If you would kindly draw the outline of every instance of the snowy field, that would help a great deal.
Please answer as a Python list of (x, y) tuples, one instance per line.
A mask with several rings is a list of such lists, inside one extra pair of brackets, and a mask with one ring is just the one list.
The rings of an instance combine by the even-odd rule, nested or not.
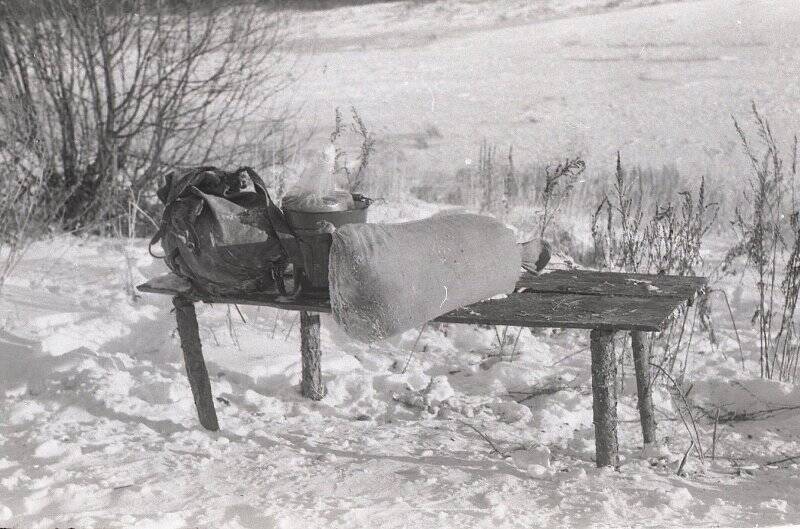
[[(371, 347), (351, 341), (323, 316), (323, 372), (328, 394), (320, 403), (300, 398), (299, 324), (294, 313), (241, 306), (245, 324), (233, 306), (198, 306), (198, 319), (222, 430), (211, 434), (198, 425), (167, 296), (137, 295), (131, 287), (167, 270), (147, 253), (146, 241), (63, 237), (33, 246), (0, 296), (0, 527), (272, 528), (335, 527), (660, 527), (773, 526), (800, 522), (800, 389), (759, 379), (757, 336), (749, 324), (754, 300), (727, 284), (743, 345), (742, 359), (727, 312), (715, 313), (721, 345), (712, 347), (703, 333), (695, 332), (686, 368), (705, 462), (691, 452), (680, 476), (676, 472), (691, 441), (665, 386), (654, 393), (661, 446), (643, 452), (630, 357), (625, 355), (619, 407), (620, 471), (595, 469), (588, 332), (522, 329), (515, 356), (499, 347), (494, 329), (454, 325), (432, 326)], [(755, 98), (779, 132), (799, 130), (800, 9), (795, 0), (761, 2), (709, 0), (636, 8), (629, 1), (610, 11), (600, 2), (496, 2), (464, 2), (401, 3), (300, 14), (295, 21), (304, 72), (295, 95), (306, 102), (305, 120), (329, 132), (334, 106), (355, 106), (378, 134), (383, 152), (394, 148), (420, 167), (451, 171), (477, 151), (481, 138), (514, 144), (521, 159), (541, 160), (579, 150), (592, 165), (608, 165), (617, 147), (629, 161), (653, 166), (676, 160), (682, 169), (725, 171), (741, 166), (729, 114), (743, 114)], [(439, 207), (405, 196), (372, 208), (370, 220), (395, 222), (427, 217)], [(699, 409), (741, 419), (715, 423)], [(417, 139), (433, 126), (439, 134)]]
[[(371, 6), (336, 10), (335, 23), (318, 21), (324, 14), (301, 14), (293, 30), (314, 40), (308, 45), (317, 52), (300, 57), (301, 82), (293, 93), (305, 106), (306, 123), (319, 127), (320, 138), (330, 133), (335, 105), (346, 111), (353, 104), (377, 135), (387, 171), (402, 172), (411, 182), (431, 171), (452, 174), (468, 160), (476, 158), (483, 138), (505, 149), (512, 143), (517, 162), (547, 162), (576, 154), (584, 155), (590, 173), (610, 173), (618, 149), (627, 163), (660, 168), (662, 164), (674, 164), (690, 180), (707, 173), (724, 187), (739, 178), (745, 165), (730, 117), (746, 121), (752, 99), (770, 120), (779, 139), (788, 142), (800, 123), (800, 31), (800, 12), (796, 0), (707, 0), (660, 4), (632, 9), (632, 5), (652, 2), (626, 2), (607, 13), (588, 14), (610, 3), (594, 1), (573, 2), (500, 0), (496, 2), (432, 2), (412, 10), (407, 3), (387, 4), (383, 11)], [(409, 10), (420, 23), (408, 22)]]

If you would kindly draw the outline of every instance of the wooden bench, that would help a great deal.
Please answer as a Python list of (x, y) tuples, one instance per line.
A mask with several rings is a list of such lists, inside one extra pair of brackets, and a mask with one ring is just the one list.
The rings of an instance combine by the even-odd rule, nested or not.
[[(567, 271), (559, 270), (538, 275), (524, 274), (519, 281), (515, 292), (503, 298), (484, 301), (455, 310), (434, 320), (438, 322), (533, 327), (589, 329), (590, 335), (592, 389), (597, 466), (618, 466), (616, 374), (617, 364), (612, 342), (615, 332), (628, 331), (631, 335), (637, 385), (638, 403), (644, 443), (655, 442), (655, 426), (649, 382), (649, 348), (644, 347), (643, 332), (659, 332), (671, 314), (684, 303), (690, 303), (706, 286), (705, 278), (584, 271)], [(203, 357), (194, 306), (196, 302), (270, 306), (282, 309), (300, 311), (302, 377), (301, 392), (306, 397), (317, 400), (324, 397), (320, 358), (319, 314), (332, 311), (327, 299), (288, 299), (268, 294), (211, 297), (198, 292), (185, 280), (169, 274), (141, 284), (138, 289), (143, 292), (173, 296), (178, 330), (189, 380), (201, 424), (211, 431), (219, 428), (207, 371)]]

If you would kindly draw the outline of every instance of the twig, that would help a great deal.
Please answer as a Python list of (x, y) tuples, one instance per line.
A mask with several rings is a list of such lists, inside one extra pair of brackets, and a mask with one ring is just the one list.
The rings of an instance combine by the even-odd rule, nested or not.
[(271, 335), (271, 339), (274, 339), (277, 328), (278, 322), (278, 309), (276, 309), (274, 323)]
[(427, 325), (427, 323), (422, 325), (419, 332), (417, 337), (413, 343), (406, 362), (401, 372), (401, 373), (405, 373), (412, 357), (415, 349), (420, 339), (423, 332)]
[(578, 350), (563, 357), (554, 363), (546, 367), (553, 367), (559, 364), (564, 361), (569, 359), (575, 356), (588, 350), (588, 346)]
[(520, 400), (515, 399), (517, 403), (521, 403), (539, 396), (546, 395), (551, 395), (568, 389), (577, 390), (581, 388), (578, 386), (553, 386), (549, 387), (545, 387), (524, 392), (522, 391), (509, 391), (509, 395), (514, 399), (514, 395), (520, 396), (525, 395), (525, 397)]
[(220, 344), (219, 340), (216, 335), (213, 329), (209, 327), (208, 330), (211, 334), (213, 339), (214, 339), (216, 345), (219, 346)]
[(289, 338), (294, 326), (296, 323), (299, 317), (299, 313), (298, 311), (293, 319), (287, 332), (285, 336), (285, 341), (288, 341)]
[(237, 349), (241, 351), (241, 347), (233, 325), (230, 303), (227, 307), (227, 312), (226, 317), (229, 334)]
[(145, 219), (149, 221), (157, 230), (160, 228), (157, 222), (153, 219), (151, 215), (150, 215), (139, 206), (137, 202), (130, 200), (130, 205), (136, 210), (143, 215)]
[(782, 459), (765, 463), (764, 466), (769, 466), (778, 464), (799, 459), (800, 459), (800, 454), (792, 456), (788, 456)]
[(694, 446), (694, 440), (692, 439), (689, 446), (686, 451), (683, 457), (677, 470), (676, 474), (680, 476), (686, 462), (688, 458), (688, 456), (690, 452)]
[(715, 451), (717, 435), (717, 428), (719, 417), (719, 411), (720, 413), (719, 407), (717, 407), (715, 417), (713, 430), (712, 439), (711, 459), (714, 460), (715, 458)]
[[(767, 418), (772, 414), (784, 411), (800, 410), (800, 405), (793, 405), (791, 406), (780, 406), (768, 409), (741, 413), (732, 412), (724, 414), (718, 419), (721, 424), (739, 421), (758, 420)], [(707, 416), (711, 418), (711, 414), (706, 410), (701, 407), (697, 407)]]
[(694, 314), (691, 327), (686, 349), (681, 377), (681, 380), (685, 378), (686, 371), (688, 367), (689, 358), (690, 358), (689, 354), (693, 337), (694, 330), (696, 323), (698, 310), (696, 305), (694, 308)]
[(743, 371), (745, 368), (745, 363), (743, 350), (741, 341), (735, 321), (729, 301), (727, 294), (723, 289), (720, 289), (715, 291), (722, 293), (726, 303), (731, 320), (733, 328), (735, 332), (740, 353), (741, 364)]
[(675, 381), (667, 371), (661, 366), (657, 364), (650, 363), (651, 366), (657, 368), (672, 384), (677, 394), (679, 395), (684, 405), (692, 424), (692, 428), (690, 428), (683, 415), (683, 412), (678, 408), (679, 415), (691, 438), (693, 429), (694, 433), (694, 438), (697, 442), (697, 447), (698, 454), (701, 460), (704, 460), (704, 457), (701, 444), (699, 438), (699, 434), (695, 420), (691, 412), (691, 408), (688, 403), (685, 396)]
[(236, 309), (241, 319), (244, 324), (247, 324), (247, 322), (238, 306), (238, 304), (234, 304), (234, 306)]
[(500, 359), (502, 362), (504, 350), (504, 340), (501, 340), (496, 324), (495, 326), (494, 324), (493, 328), (495, 332), (496, 338), (498, 342), (499, 348), (499, 353)]
[(498, 453), (501, 457), (505, 457), (505, 453), (499, 449), (491, 439), (487, 435), (482, 432), (475, 426), (467, 422), (462, 420), (457, 421), (472, 429), (479, 435), (490, 445), (494, 452)]
[(511, 356), (512, 361), (513, 361), (515, 354), (517, 350), (517, 347), (520, 337), (523, 328), (519, 327), (519, 330), (512, 349)]
[(688, 316), (689, 309), (687, 306), (683, 313), (683, 320), (681, 324), (675, 348), (675, 353), (670, 355), (669, 361), (670, 359), (669, 371), (664, 371), (665, 374), (671, 373), (674, 369), (675, 361), (679, 352), (680, 346), (685, 330), (685, 326)]

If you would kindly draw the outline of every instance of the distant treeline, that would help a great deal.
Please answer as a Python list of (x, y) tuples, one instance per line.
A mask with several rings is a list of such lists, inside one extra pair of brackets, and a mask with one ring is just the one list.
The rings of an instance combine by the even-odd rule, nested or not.
[[(129, 13), (144, 10), (165, 9), (170, 10), (183, 11), (187, 8), (201, 10), (224, 6), (233, 6), (243, 4), (258, 5), (275, 9), (300, 10), (305, 11), (323, 10), (346, 6), (356, 6), (383, 3), (407, 2), (417, 4), (428, 3), (436, 0), (108, 0), (107, 10)], [(48, 18), (60, 12), (65, 4), (76, 5), (86, 0), (38, 0), (34, 3), (29, 0), (0, 0), (0, 19), (15, 20), (24, 20), (39, 17)]]
[[(302, 10), (321, 10), (334, 8), (344, 6), (352, 6), (391, 2), (408, 1), (410, 0), (285, 0), (281, 3), (288, 8), (292, 8)], [(419, 0), (412, 0), (416, 3), (423, 3)]]
[(346, 6), (354, 6), (393, 2), (403, 2), (424, 3), (434, 0), (154, 0), (163, 5), (165, 4), (174, 7), (181, 7), (194, 6), (201, 8), (223, 3), (231, 5), (248, 3), (286, 9), (307, 10), (323, 10)]
[[(434, 0), (227, 0), (229, 4), (246, 3), (252, 3), (287, 9), (306, 10), (306, 11), (331, 9), (344, 6), (355, 6), (381, 3), (400, 2), (426, 3)], [(169, 0), (170, 3), (179, 6), (184, 6), (188, 4), (193, 4), (199, 7), (211, 4), (218, 4), (221, 0)]]

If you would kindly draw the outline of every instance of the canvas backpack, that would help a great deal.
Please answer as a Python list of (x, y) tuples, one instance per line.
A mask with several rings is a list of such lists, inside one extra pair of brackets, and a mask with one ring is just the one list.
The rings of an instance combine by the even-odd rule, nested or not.
[(288, 261), (278, 233), (292, 234), (280, 209), (274, 204), (263, 182), (252, 168), (243, 167), (231, 172), (208, 166), (169, 173), (166, 177), (166, 184), (156, 192), (165, 208), (160, 227), (150, 243), (150, 247), (160, 241), (163, 249), (165, 262), (176, 275), (188, 279), (198, 291), (218, 295), (252, 292), (272, 292), (285, 293), (282, 277)]

